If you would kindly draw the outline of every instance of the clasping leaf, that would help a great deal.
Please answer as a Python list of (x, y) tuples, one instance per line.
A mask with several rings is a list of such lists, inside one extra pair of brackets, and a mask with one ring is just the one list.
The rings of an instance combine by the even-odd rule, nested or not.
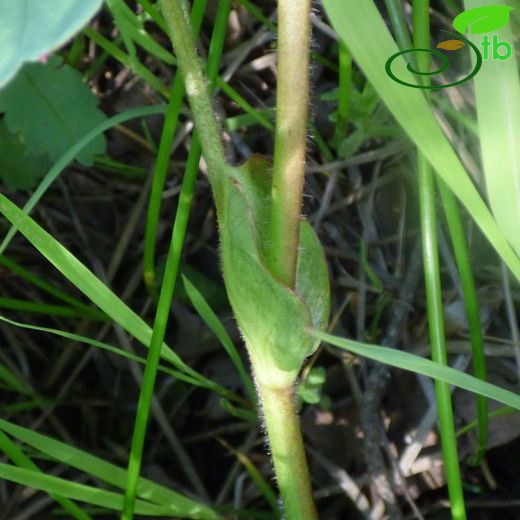
[(270, 174), (267, 162), (261, 158), (255, 157), (239, 168), (233, 168), (226, 183), (225, 202), (219, 216), (221, 232), (221, 243), (224, 278), (229, 298), (255, 368), (257, 378), (275, 380), (274, 374), (279, 374), (275, 384), (283, 384), (294, 379), (299, 371), (306, 357), (314, 352), (319, 343), (306, 332), (309, 328), (323, 330), (328, 322), (330, 301), (328, 272), (321, 244), (308, 222), (302, 221), (295, 290), (288, 288), (273, 277), (266, 265), (264, 254), (267, 243), (267, 229), (270, 199)]

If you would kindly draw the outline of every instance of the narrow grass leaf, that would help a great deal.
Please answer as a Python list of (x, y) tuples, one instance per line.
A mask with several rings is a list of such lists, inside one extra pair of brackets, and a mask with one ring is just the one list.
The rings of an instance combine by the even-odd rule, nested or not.
[[(0, 432), (0, 450), (15, 464), (20, 467), (37, 472), (41, 472), (37, 465), (22, 451), (20, 447), (11, 440), (4, 432)], [(75, 504), (70, 499), (51, 494), (49, 495), (55, 500), (74, 518), (78, 520), (91, 520), (91, 517), (83, 511)]]
[[(195, 133), (188, 157), (187, 172), (184, 177), (168, 252), (164, 275), (162, 281), (148, 354), (137, 407), (128, 466), (128, 478), (125, 493), (122, 520), (132, 520), (134, 513), (134, 504), (141, 467), (148, 421), (153, 395), (157, 371), (159, 364), (161, 347), (163, 343), (179, 271), (194, 190), (194, 184), (200, 158), (200, 152)], [(216, 14), (214, 29), (211, 40), (207, 65), (209, 82), (213, 84), (219, 65), (223, 50), (228, 18), (231, 7), (231, 0), (224, 0), (219, 3)], [(194, 467), (187, 465), (195, 490), (203, 497), (208, 496), (206, 489)], [(198, 8), (200, 17), (206, 6), (206, 0), (195, 2), (193, 8)], [(192, 13), (195, 17), (198, 13)]]
[(187, 294), (191, 302), (202, 319), (219, 340), (234, 364), (244, 384), (246, 390), (251, 402), (255, 403), (257, 399), (253, 383), (251, 377), (246, 369), (238, 352), (226, 329), (218, 317), (211, 308), (200, 292), (190, 281), (186, 276), (182, 275), (183, 283)]
[(376, 346), (342, 338), (323, 333), (313, 331), (312, 335), (320, 340), (358, 355), (402, 369), (414, 372), (484, 396), (520, 410), (520, 395), (481, 380), (453, 368), (444, 366), (412, 354), (391, 348)]
[(34, 391), (27, 385), (25, 383), (22, 379), (17, 376), (3, 364), (0, 362), (0, 382), (3, 382), (7, 387), (10, 390), (23, 395), (30, 396), (34, 395)]
[[(30, 217), (10, 201), (4, 195), (0, 194), (0, 211), (53, 265), (60, 272), (111, 318), (130, 334), (147, 347), (150, 343), (152, 332), (148, 325), (104, 284), (83, 264), (61, 244), (42, 228)], [(163, 343), (161, 353), (162, 357), (181, 370), (192, 376), (205, 386), (209, 381), (185, 364), (167, 345)]]
[(224, 447), (230, 451), (244, 467), (257, 487), (260, 491), (272, 509), (275, 518), (279, 518), (280, 514), (277, 497), (269, 484), (251, 461), (247, 455), (240, 451), (235, 449), (226, 442), (222, 440), (219, 441), (224, 445)]
[[(145, 365), (146, 359), (140, 356), (128, 352), (122, 349), (106, 343), (95, 340), (85, 336), (67, 332), (62, 330), (22, 323), (12, 320), (0, 315), (0, 321), (1, 321), (20, 328), (53, 334), (79, 343), (83, 343), (125, 358), (139, 363)], [(165, 367), (161, 365), (159, 370), (173, 377), (194, 385), (200, 384), (198, 381), (179, 371)], [(34, 392), (26, 389), (24, 393), (31, 392), (26, 395), (33, 395)], [(0, 365), (0, 381), (2, 378), (2, 365)], [(22, 393), (21, 390), (16, 390)]]
[[(57, 477), (48, 475), (29, 469), (16, 467), (11, 465), (0, 463), (0, 477), (7, 480), (52, 494), (57, 494), (69, 498), (90, 504), (99, 506), (110, 510), (121, 511), (122, 507), (123, 499), (122, 495), (109, 491), (74, 482)], [(135, 511), (139, 514), (153, 516), (161, 516), (172, 515), (171, 508), (157, 505), (138, 500), (135, 505)], [(189, 518), (193, 518), (193, 515), (185, 515)]]
[[(0, 419), (0, 429), (55, 460), (82, 471), (99, 479), (104, 482), (120, 489), (124, 489), (126, 484), (126, 470), (86, 452), (44, 435)], [(169, 508), (168, 515), (191, 515), (191, 517), (211, 520), (221, 518), (218, 514), (208, 507), (147, 479), (139, 478), (137, 493), (139, 498)]]
[(106, 315), (80, 301), (72, 296), (48, 283), (41, 277), (29, 271), (10, 258), (4, 255), (0, 255), (0, 266), (4, 267), (55, 298), (65, 302), (72, 306), (82, 310), (84, 314), (92, 316), (93, 318), (102, 319), (106, 318)]

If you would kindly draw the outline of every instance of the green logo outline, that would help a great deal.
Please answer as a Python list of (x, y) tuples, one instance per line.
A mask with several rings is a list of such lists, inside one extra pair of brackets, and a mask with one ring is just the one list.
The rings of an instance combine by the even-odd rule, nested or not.
[(497, 31), (508, 24), (511, 11), (515, 8), (508, 6), (496, 5), (478, 7), (470, 9), (461, 13), (454, 18), (453, 25), (458, 34), (443, 30), (441, 31), (453, 36), (469, 45), (475, 54), (476, 62), (472, 71), (464, 78), (455, 82), (443, 85), (419, 85), (401, 80), (392, 72), (392, 63), (399, 57), (408, 53), (419, 52), (428, 52), (440, 59), (442, 63), (440, 67), (434, 71), (426, 72), (416, 71), (411, 63), (407, 63), (407, 69), (413, 74), (423, 76), (432, 76), (444, 72), (449, 66), (449, 59), (446, 55), (435, 49), (415, 48), (402, 50), (389, 57), (385, 64), (385, 73), (393, 80), (407, 87), (431, 90), (447, 88), (459, 85), (473, 78), (481, 69), (483, 62), (483, 57), (478, 47), (464, 36), (467, 30), (470, 34), (480, 34)]

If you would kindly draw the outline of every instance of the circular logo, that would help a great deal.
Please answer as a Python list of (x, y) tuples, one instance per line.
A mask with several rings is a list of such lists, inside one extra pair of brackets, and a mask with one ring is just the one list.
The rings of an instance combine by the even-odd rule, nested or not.
[[(435, 56), (441, 61), (441, 65), (435, 70), (427, 72), (416, 70), (410, 61), (407, 65), (407, 69), (413, 74), (421, 76), (434, 76), (443, 72), (449, 68), (449, 57), (435, 49), (427, 49), (419, 48), (407, 49), (394, 54), (387, 61), (385, 65), (385, 70), (388, 76), (396, 82), (408, 87), (423, 89), (438, 89), (447, 88), (461, 84), (473, 78), (479, 71), (482, 65), (483, 58), (477, 46), (461, 35), (442, 31), (456, 36), (458, 41), (463, 40), (472, 49), (475, 54), (475, 65), (468, 75), (460, 80), (452, 83), (440, 85), (421, 85), (405, 81), (397, 77), (392, 70), (392, 63), (399, 57), (406, 54), (420, 52), (428, 52)], [(447, 45), (440, 47), (449, 50), (456, 50), (464, 45), (455, 45), (454, 40), (449, 40), (451, 49)], [(442, 42), (447, 44), (449, 42)]]

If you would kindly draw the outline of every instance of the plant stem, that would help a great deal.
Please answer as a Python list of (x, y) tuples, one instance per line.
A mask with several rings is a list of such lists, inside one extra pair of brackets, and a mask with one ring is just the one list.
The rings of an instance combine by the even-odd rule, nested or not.
[(278, 0), (278, 47), (276, 121), (271, 213), (270, 218), (270, 246), (268, 254), (268, 263), (273, 275), (288, 287), (294, 288), (297, 260), (306, 150), (309, 78), (310, 10), (311, 0)]
[[(422, 240), (423, 244), (423, 256), (428, 318), (432, 360), (444, 366), (448, 365), (446, 346), (438, 248), (437, 227), (437, 218), (435, 200), (434, 172), (424, 155), (418, 151), (417, 162), (418, 166)], [(439, 420), (440, 434), (452, 516), (453, 520), (465, 520), (466, 516), (458, 454), (450, 388), (447, 383), (435, 380), (435, 389)], [(428, 48), (430, 44), (429, 0), (413, 0), (414, 47), (419, 48)], [(418, 70), (425, 71), (430, 70), (430, 59), (428, 53), (420, 53), (417, 59)], [(427, 84), (427, 77), (423, 75), (423, 81)]]
[[(184, 85), (181, 74), (177, 72), (174, 79), (166, 113), (159, 148), (154, 167), (153, 178), (148, 207), (144, 240), (143, 266), (144, 280), (149, 292), (156, 302), (158, 298), (155, 286), (156, 281), (155, 270), (155, 247), (158, 224), (161, 206), (161, 199), (167, 175), (174, 137), (182, 104), (184, 93)], [(208, 0), (198, 0), (194, 2), (191, 17), (194, 33), (198, 35)]]
[[(432, 360), (444, 366), (448, 366), (445, 342), (442, 295), (439, 264), (434, 182), (433, 173), (429, 164), (423, 155), (418, 154), (419, 191), (421, 211), (421, 222), (423, 242), (423, 250), (428, 319)], [(462, 520), (466, 518), (459, 463), (450, 388), (447, 383), (435, 380), (435, 390), (439, 419), (440, 435), (453, 520)]]
[[(307, 120), (310, 17), (310, 0), (298, 2), (280, 0), (279, 66), (278, 103), (275, 162), (275, 176), (278, 180), (278, 189), (272, 189), (276, 199), (273, 221), (277, 226), (277, 238), (273, 247), (275, 268), (274, 272), (287, 286), (294, 286), (298, 250), (300, 217), (303, 182)], [(283, 386), (275, 386), (258, 382), (273, 459), (281, 494), (288, 520), (317, 520), (299, 423), (294, 404), (293, 376)], [(195, 41), (190, 27), (184, 0), (158, 0), (165, 17), (186, 88), (207, 166), (218, 214), (223, 214), (225, 194), (223, 181), (230, 167), (226, 162), (218, 124), (213, 112), (211, 99), (196, 50)], [(254, 370), (258, 377), (262, 371)], [(287, 378), (287, 372), (280, 376)]]
[(259, 389), (276, 475), (286, 520), (313, 520), (318, 518), (313, 498), (298, 416), (295, 408), (293, 387), (274, 388), (266, 385), (259, 384)]
[(396, 41), (400, 50), (408, 49), (412, 48), (412, 45), (408, 31), (407, 24), (402, 4), (400, 0), (384, 0), (385, 5), (389, 16), (392, 28), (393, 29)]
[(348, 130), (348, 126), (351, 109), (352, 73), (352, 56), (344, 43), (340, 40), (339, 45), (339, 79), (338, 102), (338, 112), (334, 140), (337, 148), (341, 140), (346, 137)]
[[(437, 177), (436, 179), (444, 209), (451, 237), (461, 284), (462, 292), (471, 340), (473, 369), (475, 376), (486, 382), (487, 375), (484, 345), (477, 294), (467, 243), (460, 214), (455, 197), (441, 178)], [(481, 463), (486, 451), (488, 438), (488, 410), (487, 397), (480, 395), (476, 395), (476, 402), (478, 423), (477, 446), (471, 463), (477, 466)]]
[(191, 26), (185, 0), (160, 0), (159, 4), (168, 26), (169, 32), (177, 58), (179, 67), (184, 79), (185, 88), (188, 96), (196, 127), (199, 133), (202, 151), (207, 163), (208, 173), (216, 204), (223, 203), (223, 179), (229, 167), (227, 163), (221, 138), (221, 130), (214, 113), (212, 102), (199, 57), (196, 50), (196, 43)]
[[(128, 478), (124, 502), (122, 518), (126, 520), (132, 520), (146, 432), (156, 376), (159, 365), (161, 346), (163, 342), (181, 260), (182, 253), (201, 152), (198, 128), (194, 135), (181, 191), (168, 254), (166, 266), (160, 293), (151, 341), (140, 394), (132, 441), (131, 452), (128, 468)], [(208, 61), (208, 75), (212, 84), (216, 78), (224, 44), (225, 23), (229, 15), (232, 0), (224, 0), (219, 3), (217, 14), (217, 23), (213, 34)]]

